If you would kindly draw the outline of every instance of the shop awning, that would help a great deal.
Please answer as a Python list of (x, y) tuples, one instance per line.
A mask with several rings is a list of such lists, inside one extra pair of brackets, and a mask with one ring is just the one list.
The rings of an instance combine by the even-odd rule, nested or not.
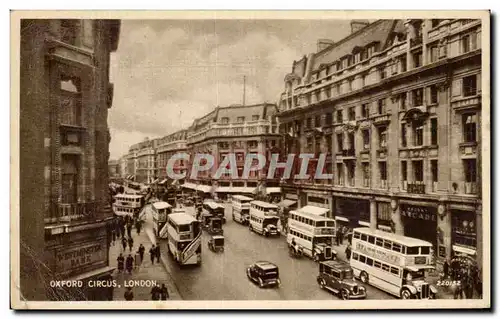
[(306, 213), (308, 213), (320, 216), (326, 216), (327, 212), (328, 214), (329, 209), (319, 207), (310, 205), (306, 205), (298, 210), (298, 211)]
[(476, 255), (476, 250), (469, 248), (461, 246), (455, 245), (452, 246), (453, 251), (461, 253), (468, 255), (472, 255), (472, 256)]
[(217, 187), (215, 191), (215, 192), (226, 193), (231, 193), (233, 188), (231, 187)]
[(164, 180), (160, 180), (162, 181), (158, 183), (160, 184), (165, 184), (167, 181), (167, 179), (162, 179)]
[(281, 193), (281, 188), (279, 187), (269, 187), (267, 188), (266, 189), (266, 194), (268, 194)]
[[(370, 227), (370, 223), (368, 222), (362, 221), (358, 221), (358, 224), (362, 226)], [(382, 229), (381, 226), (383, 225), (379, 225), (379, 228)]]
[(184, 183), (182, 186), (182, 187), (194, 190), (196, 190), (196, 189), (198, 185), (191, 183)]
[(158, 183), (159, 179), (155, 179), (151, 184), (155, 184)]
[(336, 220), (340, 220), (345, 222), (349, 222), (349, 219), (346, 218), (341, 216), (336, 216), (335, 218)]
[(286, 199), (284, 200), (283, 200), (277, 204), (277, 205), (281, 207), (288, 208), (296, 204), (298, 202), (291, 200)]
[(215, 191), (215, 192), (224, 193), (252, 193), (255, 189), (256, 188), (250, 187), (218, 187)]
[(213, 186), (207, 185), (198, 185), (197, 190), (200, 191), (204, 192), (205, 193), (209, 193), (211, 191), (212, 187)]
[[(174, 186), (179, 184), (179, 180), (176, 179), (170, 184)], [(165, 180), (166, 182), (166, 179)]]
[[(391, 227), (384, 225), (378, 225), (378, 229), (386, 231), (388, 231), (392, 232), (392, 231)], [(369, 227), (369, 223), (367, 226)]]

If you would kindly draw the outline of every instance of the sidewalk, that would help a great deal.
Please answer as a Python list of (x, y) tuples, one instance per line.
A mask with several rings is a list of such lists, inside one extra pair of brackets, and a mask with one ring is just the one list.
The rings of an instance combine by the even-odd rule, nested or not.
[[(142, 242), (146, 250), (143, 262), (139, 268), (132, 271), (132, 274), (124, 273), (119, 273), (117, 269), (114, 273), (114, 277), (117, 281), (118, 287), (114, 287), (113, 300), (124, 300), (124, 294), (126, 290), (123, 283), (129, 280), (143, 280), (156, 281), (160, 286), (164, 284), (167, 286), (171, 300), (182, 300), (182, 299), (169, 274), (162, 263), (157, 263), (151, 264), (149, 250), (151, 247), (151, 241), (145, 230), (144, 226), (139, 236), (134, 227), (132, 231), (132, 237), (134, 240), (134, 244), (132, 252), (135, 253)], [(151, 291), (152, 287), (148, 287), (146, 283), (141, 286), (135, 287), (132, 290), (134, 294), (134, 300), (151, 300)], [(117, 267), (117, 258), (123, 250), (121, 243), (121, 238), (112, 244), (109, 255), (110, 262), (110, 266)], [(130, 252), (128, 246), (123, 255), (126, 258)]]

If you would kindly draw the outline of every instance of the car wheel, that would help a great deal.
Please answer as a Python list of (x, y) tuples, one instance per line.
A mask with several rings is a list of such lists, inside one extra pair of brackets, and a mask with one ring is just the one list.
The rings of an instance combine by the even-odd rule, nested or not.
[(264, 283), (262, 279), (260, 277), (258, 281), (259, 281), (259, 287), (262, 288), (264, 287)]
[(314, 260), (315, 262), (319, 262), (319, 255), (317, 254), (314, 255)]
[(404, 299), (412, 299), (412, 295), (410, 291), (409, 290), (409, 289), (404, 288), (401, 292), (401, 298)]
[(265, 232), (265, 237), (269, 237), (269, 232)]
[(252, 231), (253, 231), (253, 228), (251, 224), (249, 224), (249, 230)]
[(349, 298), (349, 294), (347, 290), (343, 289), (341, 291), (341, 296), (342, 300), (348, 300)]
[(360, 275), (360, 279), (363, 283), (368, 284), (369, 280), (369, 278), (368, 274), (364, 271), (362, 271)]
[(319, 279), (318, 282), (321, 289), (324, 289), (326, 285), (326, 283), (324, 279)]

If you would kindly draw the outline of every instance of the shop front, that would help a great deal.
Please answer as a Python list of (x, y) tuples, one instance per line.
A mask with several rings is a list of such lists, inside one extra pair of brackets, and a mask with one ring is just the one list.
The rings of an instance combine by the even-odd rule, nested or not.
[(376, 206), (377, 212), (377, 229), (388, 232), (394, 232), (394, 228), (392, 220), (392, 210), (390, 206), (390, 203), (386, 202), (377, 202)]
[(334, 197), (335, 207), (335, 217), (338, 226), (345, 226), (349, 228), (366, 227), (370, 227), (370, 201), (365, 199)]
[(404, 231), (404, 236), (416, 238), (430, 242), (435, 248), (437, 244), (437, 207), (429, 206), (421, 206), (406, 204), (401, 204), (400, 210)]
[(477, 236), (476, 215), (474, 211), (458, 210), (451, 210), (452, 222), (452, 247), (453, 255), (465, 255), (474, 258), (476, 257), (477, 243)]

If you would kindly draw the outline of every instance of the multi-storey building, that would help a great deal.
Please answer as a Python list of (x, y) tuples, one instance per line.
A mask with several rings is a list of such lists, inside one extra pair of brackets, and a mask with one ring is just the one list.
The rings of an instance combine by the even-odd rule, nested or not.
[(110, 160), (108, 163), (108, 173), (109, 177), (117, 177), (121, 175), (121, 173), (120, 169), (121, 169), (119, 160)]
[[(109, 82), (110, 53), (117, 49), (120, 26), (120, 20), (38, 19), (21, 20), (20, 57), (20, 241), (20, 290), (24, 299), (31, 300), (105, 300), (112, 298), (112, 290), (105, 288), (88, 288), (85, 280), (108, 279), (114, 268), (109, 266), (109, 235), (107, 224), (112, 218), (108, 189), (108, 165), (110, 136), (107, 122), (108, 108), (112, 107), (113, 93), (113, 84)], [(52, 288), (50, 280), (74, 280), (84, 280), (83, 288)]]
[(206, 194), (215, 193), (222, 197), (232, 193), (245, 193), (250, 194), (258, 192), (264, 192), (279, 191), (279, 179), (266, 180), (267, 167), (259, 171), (250, 172), (248, 179), (239, 179), (233, 180), (229, 174), (223, 175), (217, 180), (212, 179), (220, 164), (228, 154), (234, 153), (236, 157), (238, 176), (242, 175), (246, 154), (264, 154), (269, 160), (271, 152), (278, 152), (280, 139), (275, 116), (277, 112), (276, 104), (262, 104), (245, 106), (235, 105), (227, 107), (219, 107), (202, 117), (195, 120), (187, 132), (187, 147), (191, 156), (191, 160), (188, 164), (190, 173), (191, 164), (195, 154), (211, 154), (214, 158), (215, 162), (212, 170), (198, 173), (193, 180), (188, 173), (188, 182), (184, 184), (184, 188), (191, 188)]
[(285, 90), (281, 97), (279, 119), (281, 132), (285, 135), (285, 152), (294, 153), (304, 152), (327, 153), (327, 171), (334, 174), (332, 180), (287, 181), (283, 183), (284, 197), (298, 201), (299, 206), (314, 205), (327, 207), (340, 224), (356, 227), (364, 225), (433, 242), (438, 263), (458, 252), (473, 255), (482, 263), (481, 230), (482, 225), (481, 190), (481, 22), (477, 20), (380, 20), (356, 29), (348, 36), (335, 43), (322, 41), (318, 43), (318, 51), (293, 63), (292, 72), (285, 77)]
[(123, 178), (127, 178), (126, 177), (128, 173), (128, 154), (125, 155), (124, 155), (118, 160), (119, 162), (119, 168), (120, 172), (119, 177)]
[(135, 161), (136, 166), (135, 167), (136, 176), (135, 181), (142, 183), (148, 184), (152, 183), (157, 179), (156, 174), (156, 146), (157, 140), (155, 139), (149, 140), (151, 139), (146, 138), (146, 140), (140, 143), (136, 144), (137, 146)]
[(134, 144), (129, 148), (129, 152), (125, 156), (127, 160), (127, 172), (126, 179), (131, 180), (137, 179), (136, 178), (137, 158), (137, 153), (139, 149), (139, 144)]
[[(158, 176), (158, 184), (166, 186), (166, 185), (170, 180), (167, 175), (167, 163), (172, 156), (177, 153), (187, 153), (186, 138), (187, 130), (180, 130), (157, 140), (156, 155), (157, 169), (156, 176)], [(185, 173), (187, 172), (187, 161), (180, 159), (173, 163), (173, 170), (176, 174)], [(183, 183), (183, 181), (178, 181), (179, 185)]]

